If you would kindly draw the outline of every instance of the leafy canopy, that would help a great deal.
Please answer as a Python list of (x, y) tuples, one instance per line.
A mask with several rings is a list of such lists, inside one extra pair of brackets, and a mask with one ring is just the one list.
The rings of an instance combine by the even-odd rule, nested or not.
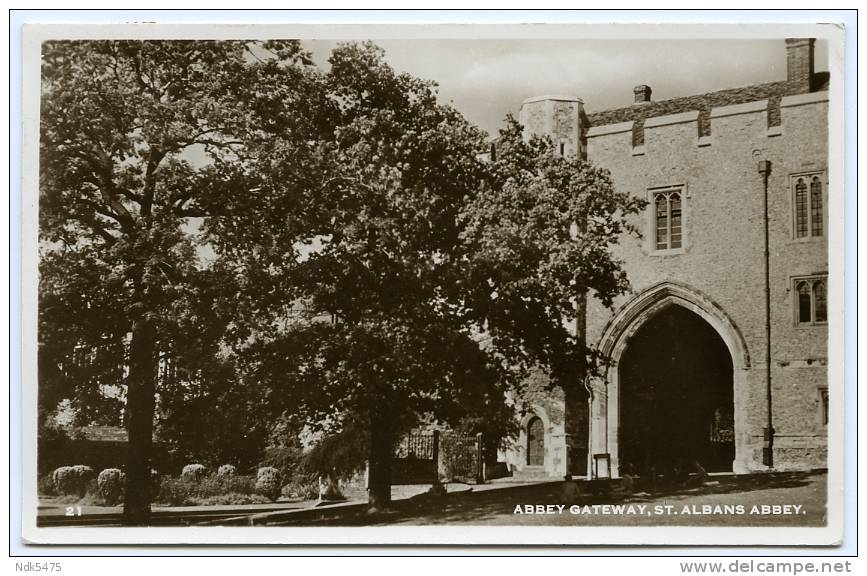
[(609, 173), (577, 157), (557, 154), (551, 140), (537, 137), (525, 139), (520, 125), (510, 116), (498, 139), (495, 156), (488, 166), (486, 184), (469, 201), (460, 214), (461, 234), (467, 273), (463, 281), (469, 295), (465, 303), (468, 316), (491, 337), (493, 347), (518, 367), (541, 366), (551, 373), (554, 383), (561, 385), (581, 379), (594, 353), (583, 336), (583, 303), (588, 292), (610, 307), (613, 298), (627, 289), (628, 283), (622, 264), (611, 251), (625, 233), (637, 233), (628, 217), (643, 208), (644, 202), (614, 188)]
[[(216, 237), (202, 227), (202, 220), (237, 208), (214, 201), (227, 182), (226, 174), (242, 171), (290, 118), (305, 119), (292, 105), (315, 106), (303, 88), (311, 73), (298, 42), (275, 42), (259, 45), (242, 42), (159, 41), (58, 41), (44, 43), (40, 147), (40, 398), (49, 413), (61, 398), (71, 398), (82, 422), (118, 415), (117, 403), (101, 399), (100, 386), (123, 384), (125, 356), (134, 322), (144, 320), (153, 324), (159, 340), (149, 354), (155, 363), (169, 358), (189, 386), (202, 379), (201, 372), (220, 356), (244, 306), (239, 300), (240, 287), (232, 269), (210, 257)], [(81, 362), (72, 357), (75, 347), (95, 353)], [(164, 398), (185, 396), (165, 389)]]
[(287, 414), (326, 432), (346, 431), (361, 422), (387, 421), (393, 435), (430, 415), (445, 422), (504, 421), (504, 392), (518, 388), (529, 367), (542, 365), (562, 384), (581, 376), (589, 351), (570, 324), (581, 323), (579, 302), (588, 290), (606, 305), (627, 286), (625, 275), (611, 252), (641, 203), (614, 189), (607, 173), (579, 159), (558, 157), (547, 140), (523, 140), (520, 126), (511, 120), (500, 134), (495, 159), (484, 161), (485, 136), (451, 106), (438, 103), (435, 84), (396, 72), (371, 42), (338, 45), (325, 72), (313, 67), (298, 42), (48, 42), (44, 47), (40, 190), (40, 390), (41, 398), (77, 397), (81, 407), (98, 405), (92, 382), (70, 389), (69, 353), (75, 346), (113, 344), (99, 368), (105, 375), (115, 369), (134, 321), (146, 318), (159, 334), (152, 361), (169, 356), (183, 375), (181, 384), (159, 389), (164, 430), (192, 444), (207, 445), (202, 432), (217, 421), (202, 415), (229, 408), (230, 436), (266, 437), (261, 425)]
[(265, 383), (315, 426), (334, 432), (351, 420), (386, 414), (395, 431), (411, 425), (430, 412), (445, 420), (458, 418), (474, 406), (503, 402), (503, 386), (508, 374), (481, 351), (451, 291), (462, 265), (455, 257), (459, 243), (458, 216), (465, 202), (481, 185), (486, 170), (476, 155), (485, 138), (452, 107), (437, 103), (435, 85), (392, 70), (380, 49), (369, 43), (339, 45), (330, 58), (331, 69), (323, 81), (336, 107), (329, 138), (319, 146), (328, 169), (317, 195), (308, 201), (317, 215), (298, 239), (315, 248), (293, 260), (284, 277), (297, 297), (312, 313), (289, 324), (275, 339), (257, 344), (249, 375), (252, 382)]

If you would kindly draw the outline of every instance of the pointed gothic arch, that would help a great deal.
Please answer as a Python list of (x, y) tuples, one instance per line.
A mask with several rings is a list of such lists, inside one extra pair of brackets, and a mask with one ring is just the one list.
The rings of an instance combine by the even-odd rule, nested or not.
[[(715, 302), (699, 291), (684, 284), (667, 281), (652, 285), (619, 307), (604, 329), (597, 347), (609, 363), (601, 380), (595, 383), (592, 412), (595, 422), (591, 429), (593, 452), (610, 454), (612, 474), (619, 475), (620, 396), (619, 363), (630, 339), (648, 320), (670, 306), (679, 306), (694, 313), (706, 321), (717, 333), (726, 345), (732, 360), (735, 422), (736, 429), (746, 430), (742, 391), (746, 388), (747, 372), (751, 366), (750, 354), (743, 336), (728, 314)], [(743, 471), (749, 458), (746, 437), (736, 435), (734, 471)]]
[(630, 336), (636, 332), (645, 321), (667, 306), (677, 304), (695, 313), (704, 319), (716, 330), (726, 343), (736, 367), (747, 369), (751, 366), (750, 354), (743, 336), (731, 319), (718, 304), (699, 291), (684, 284), (667, 281), (655, 284), (638, 294), (621, 307), (607, 324), (599, 341), (599, 350), (614, 363), (619, 359)]

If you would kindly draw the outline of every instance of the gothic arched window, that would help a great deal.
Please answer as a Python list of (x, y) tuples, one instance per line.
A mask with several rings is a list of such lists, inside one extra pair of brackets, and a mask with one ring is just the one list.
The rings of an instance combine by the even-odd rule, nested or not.
[(680, 189), (657, 192), (654, 196), (655, 250), (661, 250), (677, 249), (682, 247), (682, 232), (683, 218), (681, 194)]
[(806, 175), (798, 176), (793, 179), (794, 209), (794, 226), (796, 238), (820, 237), (824, 235), (824, 195), (821, 174)]
[(811, 232), (811, 236), (823, 236), (823, 206), (822, 183), (818, 176), (813, 176), (810, 185), (810, 210)]
[(818, 277), (802, 278), (795, 280), (796, 308), (796, 317), (797, 323), (806, 325), (815, 324), (822, 324), (827, 322), (827, 277)]

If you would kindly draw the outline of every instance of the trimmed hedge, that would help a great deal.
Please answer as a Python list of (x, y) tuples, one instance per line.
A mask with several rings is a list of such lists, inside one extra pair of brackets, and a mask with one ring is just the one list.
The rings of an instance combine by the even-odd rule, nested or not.
[(263, 467), (258, 469), (255, 487), (256, 493), (264, 496), (273, 501), (277, 500), (281, 493), (281, 488), (280, 473), (276, 468), (270, 467)]
[(120, 469), (114, 468), (108, 468), (100, 472), (97, 478), (97, 486), (99, 494), (103, 499), (107, 505), (114, 505), (121, 501), (124, 493), (125, 475)]
[(204, 478), (206, 471), (205, 465), (194, 463), (196, 464), (189, 464), (183, 467), (181, 475), (181, 478), (190, 481), (197, 482)]
[(190, 478), (182, 478), (164, 477), (161, 482), (156, 502), (173, 506), (219, 504), (219, 503), (232, 504), (260, 503), (267, 500), (255, 494), (255, 480), (249, 476), (211, 474), (197, 481)]
[(58, 495), (74, 495), (82, 497), (86, 494), (88, 482), (94, 478), (94, 471), (89, 466), (81, 465), (76, 465), (74, 466), (63, 466), (53, 471), (52, 476), (52, 480), (54, 484), (55, 490)]

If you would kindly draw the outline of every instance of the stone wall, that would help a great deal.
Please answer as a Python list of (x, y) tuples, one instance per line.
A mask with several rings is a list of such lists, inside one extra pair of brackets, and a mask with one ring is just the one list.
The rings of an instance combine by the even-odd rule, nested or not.
[[(710, 109), (710, 133), (699, 136), (698, 110), (644, 119), (644, 144), (634, 146), (632, 122), (592, 127), (587, 134), (587, 158), (595, 164), (609, 169), (616, 187), (648, 200), (656, 187), (680, 186), (683, 190), (683, 249), (661, 252), (654, 251), (651, 205), (637, 221), (645, 238), (624, 238), (614, 253), (623, 260), (633, 289), (615, 302), (614, 311), (646, 289), (661, 282), (675, 282), (711, 300), (729, 318), (747, 346), (749, 362), (735, 378), (736, 431), (739, 448), (737, 458), (741, 470), (761, 468), (762, 429), (766, 422), (765, 375), (763, 181), (757, 169), (757, 151), (773, 164), (768, 184), (769, 196), (773, 398), (778, 468), (824, 466), (826, 435), (821, 420), (821, 387), (826, 387), (827, 325), (797, 326), (792, 277), (827, 273), (827, 236), (796, 240), (793, 227), (794, 213), (791, 175), (806, 172), (821, 172), (827, 188), (827, 92), (782, 97), (780, 104), (780, 126), (769, 126), (767, 100)], [(598, 341), (613, 314), (591, 298), (588, 304), (588, 332), (591, 342)]]
[(515, 402), (516, 416), (520, 422), (520, 431), (518, 437), (514, 439), (502, 455), (512, 472), (521, 472), (527, 468), (527, 426), (534, 417), (539, 417), (544, 425), (544, 446), (545, 450), (544, 463), (545, 474), (552, 477), (562, 477), (566, 470), (566, 447), (564, 423), (565, 410), (563, 392), (558, 388), (550, 389), (548, 376), (542, 371), (537, 371), (530, 378), (524, 396)]
[[(732, 355), (736, 457), (732, 468), (737, 472), (762, 469), (763, 428), (767, 425), (764, 242), (764, 180), (758, 169), (758, 160), (771, 161), (768, 189), (771, 335), (771, 374), (775, 436), (775, 469), (825, 467), (827, 450), (826, 426), (823, 416), (823, 393), (837, 394), (843, 384), (827, 382), (827, 323), (804, 325), (797, 322), (796, 277), (828, 275), (827, 232), (828, 74), (813, 71), (813, 40), (792, 38), (786, 41), (788, 72), (786, 80), (652, 102), (650, 86), (636, 86), (636, 104), (586, 115), (579, 98), (556, 96), (532, 97), (523, 103), (519, 117), (526, 135), (548, 135), (564, 154), (575, 154), (609, 170), (616, 188), (650, 201), (658, 190), (678, 188), (682, 197), (682, 247), (657, 251), (652, 203), (635, 221), (643, 236), (623, 238), (612, 251), (624, 264), (632, 289), (607, 309), (590, 295), (587, 308), (588, 344), (598, 344), (617, 360), (640, 324), (667, 305), (679, 304), (701, 316), (718, 331)], [(546, 473), (561, 475), (567, 443), (566, 429), (575, 428), (561, 390), (548, 391), (540, 374), (530, 392), (518, 405), (524, 426), (534, 412), (546, 421)], [(616, 364), (596, 383), (589, 419), (590, 453), (610, 453), (613, 472), (617, 473), (618, 407), (618, 370)], [(793, 176), (817, 173), (824, 184), (824, 234), (813, 238), (795, 237)], [(507, 457), (518, 471), (525, 463), (526, 428)]]

